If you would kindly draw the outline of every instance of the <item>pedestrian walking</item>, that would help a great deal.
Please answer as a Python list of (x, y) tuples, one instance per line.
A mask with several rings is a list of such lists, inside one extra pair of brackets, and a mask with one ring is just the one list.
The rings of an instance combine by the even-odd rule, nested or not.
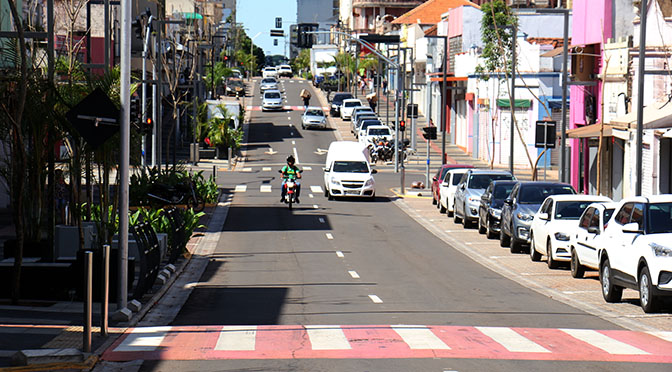
[(375, 92), (366, 96), (367, 102), (368, 100), (369, 105), (373, 111), (374, 112), (376, 112), (377, 98), (377, 96)]
[(383, 79), (382, 85), (383, 89), (383, 94), (387, 95), (387, 88), (388, 84), (387, 79)]
[(304, 109), (307, 109), (308, 106), (310, 101), (311, 95), (306, 89), (302, 89), (301, 93), (300, 91), (300, 96), (303, 100), (304, 105)]

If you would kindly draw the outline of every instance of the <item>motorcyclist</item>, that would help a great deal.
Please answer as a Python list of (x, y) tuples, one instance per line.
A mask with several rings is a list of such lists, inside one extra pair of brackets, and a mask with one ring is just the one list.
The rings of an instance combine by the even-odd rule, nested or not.
[(286, 160), (288, 164), (284, 166), (281, 171), (283, 180), (281, 190), (281, 202), (285, 202), (286, 189), (285, 185), (288, 180), (293, 180), (295, 183), (295, 202), (300, 203), (299, 199), (301, 186), (299, 181), (297, 180), (301, 178), (302, 169), (301, 171), (296, 165), (295, 167), (295, 159), (293, 155), (289, 155)]

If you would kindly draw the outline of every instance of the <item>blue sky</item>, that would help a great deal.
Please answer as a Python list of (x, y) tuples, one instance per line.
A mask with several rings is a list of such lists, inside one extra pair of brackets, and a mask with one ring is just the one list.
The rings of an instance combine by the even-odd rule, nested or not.
[[(245, 31), (250, 37), (254, 37), (258, 32), (263, 32), (254, 40), (254, 44), (262, 48), (266, 55), (285, 54), (285, 47), (283, 38), (278, 38), (278, 46), (273, 46), (273, 39), (270, 35), (270, 30), (275, 28), (275, 17), (282, 17), (283, 27), (285, 35), (289, 36), (289, 25), (296, 23), (297, 9), (297, 0), (237, 0), (237, 22), (243, 23), (244, 27), (250, 29)], [(289, 44), (287, 47), (287, 53), (289, 53)]]

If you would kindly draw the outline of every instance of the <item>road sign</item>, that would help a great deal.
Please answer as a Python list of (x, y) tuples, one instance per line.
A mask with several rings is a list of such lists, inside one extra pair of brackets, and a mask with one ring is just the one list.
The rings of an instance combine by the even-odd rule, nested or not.
[(284, 30), (280, 29), (272, 29), (270, 32), (270, 36), (273, 37), (284, 37)]
[(535, 129), (535, 148), (555, 148), (556, 138), (556, 121), (537, 121)]
[(408, 104), (407, 107), (407, 118), (418, 118), (418, 105), (416, 104)]
[(282, 17), (276, 17), (275, 20), (275, 28), (280, 29), (282, 28)]
[(400, 39), (399, 35), (387, 35), (371, 34), (367, 34), (359, 37), (360, 39), (373, 44), (379, 43), (390, 44), (395, 43), (399, 43)]

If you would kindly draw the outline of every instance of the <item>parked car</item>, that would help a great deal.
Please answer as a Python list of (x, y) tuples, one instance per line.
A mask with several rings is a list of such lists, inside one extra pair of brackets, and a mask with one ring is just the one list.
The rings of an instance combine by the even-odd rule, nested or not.
[(573, 278), (582, 278), (586, 270), (599, 270), (599, 262), (601, 241), (604, 236), (604, 229), (611, 218), (618, 203), (612, 202), (605, 202), (603, 203), (594, 203), (588, 206), (580, 218), (578, 224), (570, 234), (570, 271)]
[(479, 213), (478, 223), (479, 233), (485, 233), (488, 239), (492, 239), (497, 238), (500, 231), (501, 221), (501, 209), (505, 200), (509, 195), (517, 181), (499, 180), (492, 181), (481, 197), (478, 215)]
[[(361, 124), (364, 120), (379, 120), (378, 116), (374, 113), (370, 112), (366, 112), (366, 113), (359, 115), (358, 115), (356, 121), (355, 119), (351, 120), (351, 131), (354, 135), (356, 139), (358, 137)], [(382, 121), (380, 124), (382, 125)]]
[(654, 195), (656, 196), (626, 198), (620, 202), (613, 217), (608, 224), (604, 232), (604, 238), (601, 242), (600, 271), (600, 281), (604, 299), (608, 302), (620, 302), (624, 288), (631, 288), (639, 291), (640, 304), (645, 313), (656, 311), (663, 296), (672, 296), (672, 195)]
[(443, 164), (437, 171), (432, 178), (431, 186), (430, 186), (432, 193), (433, 199), (431, 204), (437, 205), (437, 209), (441, 207), (438, 203), (440, 199), (439, 194), (439, 188), (440, 184), (443, 180), (447, 171), (451, 169), (458, 168), (473, 168), (473, 166), (465, 164)]
[(355, 133), (355, 137), (359, 139), (360, 137), (365, 135), (368, 127), (371, 126), (379, 126), (384, 125), (380, 120), (373, 118), (366, 118), (361, 121), (361, 124), (358, 131), (358, 132)]
[(383, 138), (389, 141), (394, 138), (394, 134), (388, 126), (382, 125), (370, 125), (366, 127), (366, 132), (359, 137), (359, 142), (366, 144), (372, 143), (374, 138)]
[(454, 211), (453, 218), (456, 223), (462, 222), (465, 228), (470, 226), (472, 222), (477, 221), (478, 217), (478, 212), (481, 196), (489, 185), (491, 181), (498, 180), (513, 180), (515, 179), (511, 173), (507, 171), (481, 170), (475, 169), (470, 169), (462, 177), (455, 193), (454, 202)]
[(440, 192), (439, 209), (440, 213), (447, 213), (448, 217), (452, 217), (454, 210), (454, 195), (461, 178), (466, 172), (467, 168), (454, 168), (447, 171), (443, 180), (439, 185)]
[(242, 79), (236, 78), (228, 78), (226, 81), (226, 86), (225, 90), (227, 96), (245, 96), (245, 86)]
[(340, 115), (343, 120), (350, 120), (351, 118), (352, 113), (355, 107), (363, 106), (362, 102), (358, 99), (352, 98), (348, 99), (343, 100), (340, 111)]
[(273, 110), (284, 110), (282, 99), (282, 95), (280, 91), (276, 90), (266, 90), (263, 95), (262, 104), (262, 111)]
[(351, 93), (343, 92), (337, 92), (339, 93), (334, 93), (332, 100), (331, 98), (331, 103), (330, 114), (334, 117), (340, 117), (340, 112), (341, 106), (344, 100), (353, 98), (352, 94)]
[(276, 68), (274, 67), (265, 67), (262, 71), (262, 78), (272, 77), (274, 78), (278, 76), (278, 73)]
[(290, 79), (293, 75), (293, 71), (290, 65), (281, 65), (277, 67), (278, 76), (285, 77), (290, 77)]
[(551, 195), (545, 199), (539, 210), (535, 215), (530, 227), (530, 257), (532, 261), (540, 261), (542, 254), (546, 255), (548, 268), (553, 269), (558, 267), (560, 262), (569, 262), (571, 257), (570, 240), (571, 231), (574, 231), (582, 214), (589, 205), (595, 202), (611, 202), (610, 198), (602, 196), (586, 195)]
[(267, 90), (278, 90), (278, 83), (276, 79), (274, 78), (263, 78), (260, 83), (260, 90), (263, 96), (263, 92)]
[(308, 107), (304, 112), (302, 116), (302, 128), (304, 129), (313, 127), (326, 128), (326, 117), (321, 107)]
[(375, 114), (371, 108), (367, 106), (361, 106), (355, 108), (352, 113), (351, 118), (352, 121), (356, 121), (359, 115), (371, 114), (375, 115)]
[(523, 244), (530, 244), (530, 239), (529, 232), (531, 223), (540, 206), (547, 197), (551, 195), (576, 194), (572, 186), (567, 184), (554, 182), (527, 181), (516, 184), (502, 207), (501, 218), (500, 245), (503, 247), (510, 246), (510, 251), (513, 253), (521, 252)]

